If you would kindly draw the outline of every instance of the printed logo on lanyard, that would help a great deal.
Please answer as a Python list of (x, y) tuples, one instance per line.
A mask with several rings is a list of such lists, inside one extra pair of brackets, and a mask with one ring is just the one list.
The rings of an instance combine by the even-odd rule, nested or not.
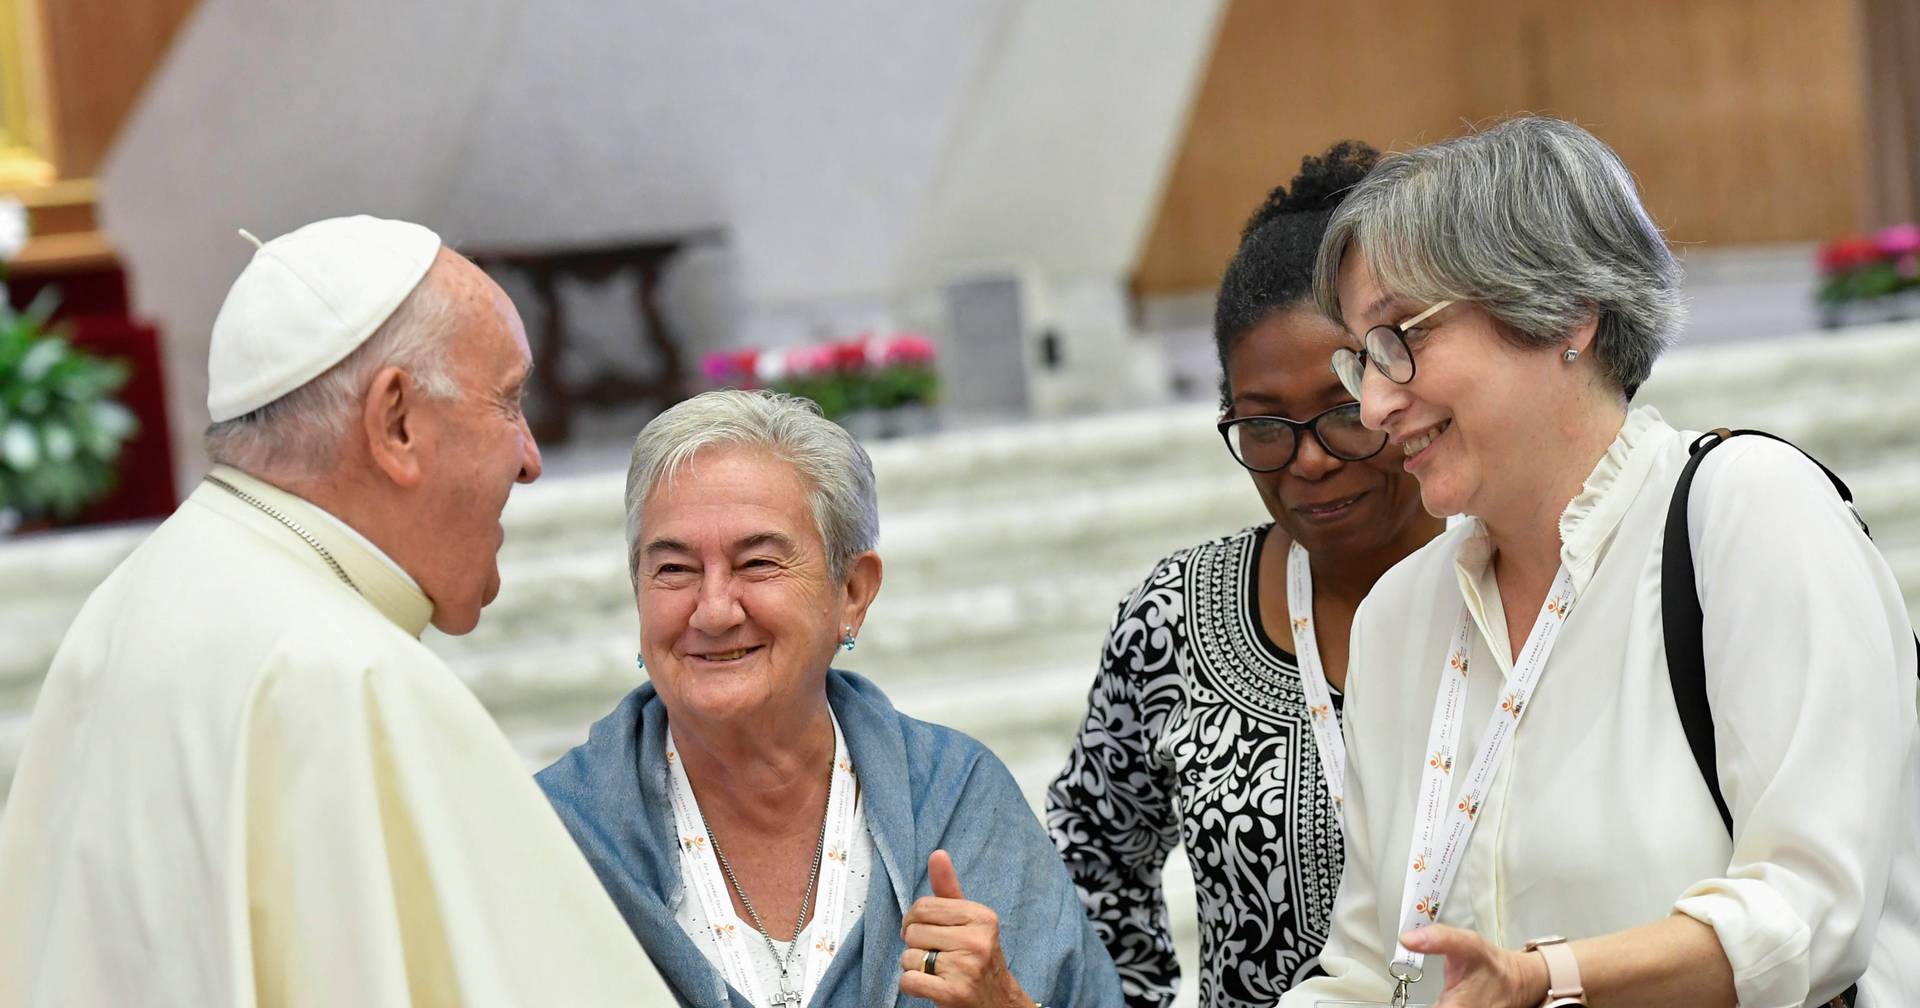
[[(781, 991), (770, 996), (763, 989), (749, 954), (752, 946), (767, 940), (751, 928), (738, 923), (723, 874), (669, 727), (665, 739), (665, 753), (673, 786), (670, 791), (683, 880), (698, 896), (708, 925), (710, 939), (718, 951), (724, 979), (759, 1007), (788, 1002)], [(813, 935), (804, 953), (799, 1005), (810, 999), (836, 953), (838, 939), (844, 933), (851, 894), (849, 857), (858, 827), (855, 814), (856, 786), (851, 760), (836, 718), (832, 718), (835, 742), (818, 891), (809, 924)]]
[[(1463, 606), (1461, 621), (1444, 658), (1428, 738), (1403, 889), (1400, 934), (1436, 924), (1452, 886), (1479, 813), (1540, 678), (1557, 637), (1572, 608), (1574, 596), (1571, 574), (1562, 566), (1508, 678), (1499, 703), (1489, 718), (1480, 748), (1456, 792), (1451, 786), (1466, 699), (1473, 630), (1472, 613)], [(1397, 942), (1388, 973), (1404, 985), (1420, 979), (1424, 957)]]
[(1331, 691), (1320, 657), (1313, 616), (1311, 571), (1307, 551), (1296, 542), (1290, 547), (1287, 567), (1288, 579), (1288, 605), (1297, 666), (1309, 710), (1313, 735), (1328, 793), (1331, 798), (1337, 824), (1344, 830), (1344, 788), (1345, 754), (1341, 727), (1333, 706)]

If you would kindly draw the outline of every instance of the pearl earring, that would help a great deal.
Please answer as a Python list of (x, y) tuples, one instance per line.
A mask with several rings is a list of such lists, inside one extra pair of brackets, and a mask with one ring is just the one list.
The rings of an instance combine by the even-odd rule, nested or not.
[(1570, 363), (1574, 362), (1580, 356), (1580, 350), (1569, 347), (1562, 355), (1564, 361)]

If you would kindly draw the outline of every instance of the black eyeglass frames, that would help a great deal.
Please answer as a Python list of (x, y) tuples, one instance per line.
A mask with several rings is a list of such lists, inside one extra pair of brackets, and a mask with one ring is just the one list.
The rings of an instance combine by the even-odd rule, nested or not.
[(1443, 300), (1431, 305), (1423, 311), (1399, 324), (1375, 326), (1366, 332), (1361, 352), (1344, 347), (1336, 349), (1331, 358), (1332, 369), (1348, 393), (1357, 400), (1361, 398), (1361, 386), (1368, 361), (1387, 379), (1397, 384), (1406, 384), (1413, 379), (1415, 372), (1414, 358), (1405, 340), (1405, 333), (1455, 302)]
[(1243, 467), (1256, 472), (1272, 472), (1285, 468), (1297, 455), (1302, 436), (1309, 431), (1329, 455), (1345, 461), (1360, 461), (1371, 457), (1383, 449), (1388, 437), (1385, 432), (1369, 430), (1361, 424), (1359, 402), (1350, 402), (1332, 407), (1304, 421), (1276, 416), (1251, 416), (1221, 420), (1217, 426), (1232, 455)]

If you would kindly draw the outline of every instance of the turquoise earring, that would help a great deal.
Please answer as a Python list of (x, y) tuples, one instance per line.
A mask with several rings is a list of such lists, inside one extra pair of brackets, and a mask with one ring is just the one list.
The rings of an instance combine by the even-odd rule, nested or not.
[(844, 627), (844, 634), (841, 644), (842, 651), (851, 652), (855, 650), (856, 640), (851, 625)]

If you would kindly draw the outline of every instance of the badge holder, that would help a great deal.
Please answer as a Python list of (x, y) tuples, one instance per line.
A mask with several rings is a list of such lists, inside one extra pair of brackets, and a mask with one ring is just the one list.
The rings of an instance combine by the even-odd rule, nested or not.
[(1423, 972), (1414, 968), (1405, 970), (1396, 963), (1389, 966), (1389, 972), (1397, 982), (1390, 1002), (1359, 1001), (1341, 1000), (1337, 1001), (1323, 1000), (1315, 1002), (1316, 1008), (1431, 1008), (1430, 1004), (1409, 1002), (1410, 987), (1422, 978)]

